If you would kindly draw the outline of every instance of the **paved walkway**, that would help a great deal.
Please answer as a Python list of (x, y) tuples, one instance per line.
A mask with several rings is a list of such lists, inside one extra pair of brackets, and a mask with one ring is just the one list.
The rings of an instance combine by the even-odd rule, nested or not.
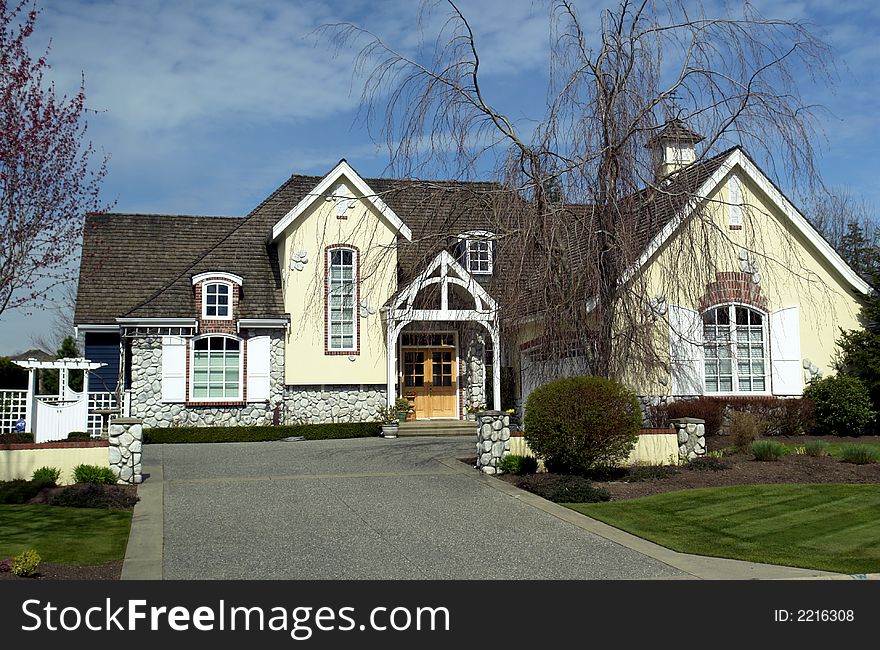
[(517, 489), (498, 479), (483, 476), (456, 459), (472, 455), (473, 441), (461, 438), (371, 439), (354, 440), (146, 446), (143, 457), (148, 478), (140, 489), (122, 578), (127, 579), (509, 579), (791, 578), (835, 576), (820, 572), (687, 555), (670, 551)]

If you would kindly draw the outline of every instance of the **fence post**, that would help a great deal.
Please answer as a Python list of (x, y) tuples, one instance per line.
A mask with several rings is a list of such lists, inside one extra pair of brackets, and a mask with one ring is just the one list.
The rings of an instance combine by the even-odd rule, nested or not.
[(502, 457), (510, 453), (510, 421), (508, 413), (496, 410), (479, 412), (476, 417), (477, 431), (477, 441), (476, 445), (477, 455), (476, 467), (486, 474), (496, 474), (497, 466)]

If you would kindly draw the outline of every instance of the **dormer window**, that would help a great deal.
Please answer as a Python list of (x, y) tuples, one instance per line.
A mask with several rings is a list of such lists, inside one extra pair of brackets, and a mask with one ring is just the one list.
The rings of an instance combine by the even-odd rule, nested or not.
[(230, 273), (217, 271), (201, 273), (193, 277), (192, 281), (195, 289), (197, 301), (200, 293), (201, 299), (201, 318), (212, 320), (232, 320), (234, 307), (237, 301), (236, 287), (240, 288), (243, 281), (240, 276)]
[(460, 262), (470, 274), (489, 275), (493, 274), (494, 252), (494, 234), (486, 231), (474, 231), (459, 235), (459, 252), (457, 256)]
[(231, 317), (231, 285), (219, 282), (212, 282), (204, 285), (203, 290), (203, 318), (210, 319), (227, 319)]

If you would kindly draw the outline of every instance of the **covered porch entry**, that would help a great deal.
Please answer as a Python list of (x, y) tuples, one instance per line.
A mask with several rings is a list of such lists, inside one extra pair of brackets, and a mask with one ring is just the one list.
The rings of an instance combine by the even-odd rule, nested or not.
[[(500, 338), (497, 303), (475, 279), (446, 251), (441, 251), (416, 279), (401, 289), (391, 300), (383, 311), (386, 322), (387, 370), (387, 403), (390, 408), (399, 396), (404, 396), (412, 403), (417, 419), (464, 419), (469, 412), (485, 408), (490, 394), (494, 405), (500, 404)], [(487, 385), (487, 366), (492, 366), (491, 385)]]

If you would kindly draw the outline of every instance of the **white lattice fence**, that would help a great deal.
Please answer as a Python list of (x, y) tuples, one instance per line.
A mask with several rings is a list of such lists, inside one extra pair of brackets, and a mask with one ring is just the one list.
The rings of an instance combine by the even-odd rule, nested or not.
[(0, 433), (8, 433), (14, 431), (16, 420), (25, 419), (26, 414), (27, 390), (16, 390), (2, 389), (0, 392)]
[(100, 435), (105, 421), (105, 417), (94, 411), (101, 410), (113, 409), (117, 408), (117, 402), (115, 393), (109, 392), (89, 392), (89, 400), (88, 431), (92, 436), (96, 436)]

